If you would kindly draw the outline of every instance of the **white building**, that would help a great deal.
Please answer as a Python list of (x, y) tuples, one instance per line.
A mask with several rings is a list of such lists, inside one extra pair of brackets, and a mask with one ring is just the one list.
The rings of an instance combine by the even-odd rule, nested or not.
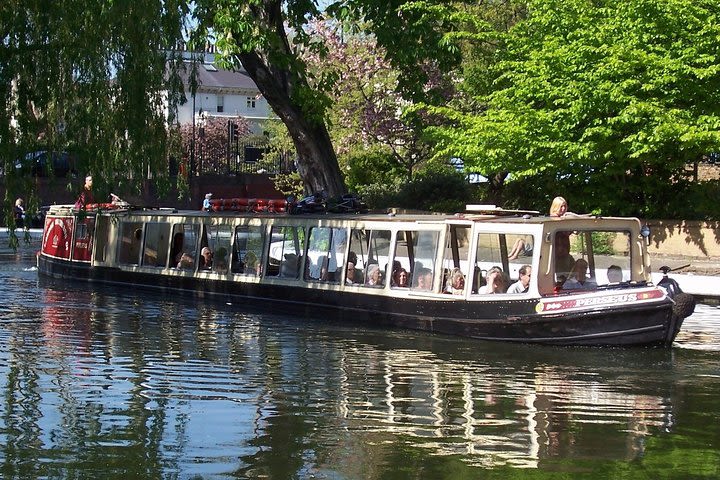
[[(243, 117), (248, 120), (253, 134), (261, 134), (263, 129), (262, 125), (272, 114), (267, 102), (260, 92), (256, 85), (244, 69), (237, 71), (226, 70), (216, 66), (214, 53), (210, 52), (204, 53), (184, 52), (185, 71), (181, 72), (187, 103), (178, 106), (178, 123), (183, 124), (191, 123), (194, 116), (196, 121), (209, 117)], [(188, 80), (191, 72), (193, 56), (202, 60), (197, 64), (198, 80), (198, 86), (195, 96), (191, 94)]]

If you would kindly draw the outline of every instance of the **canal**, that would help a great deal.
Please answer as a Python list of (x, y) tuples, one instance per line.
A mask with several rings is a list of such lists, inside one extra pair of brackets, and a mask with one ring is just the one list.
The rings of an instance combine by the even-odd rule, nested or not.
[(242, 303), (167, 296), (121, 288), (39, 281), (34, 264), (35, 245), (23, 245), (16, 253), (2, 245), (0, 251), (0, 476), (4, 479), (68, 478), (227, 479), (474, 479), (625, 478), (720, 479), (720, 307), (702, 304), (686, 322), (673, 349), (563, 348), (481, 342), (400, 330), (387, 330), (337, 324), (327, 318), (307, 319), (248, 309)]

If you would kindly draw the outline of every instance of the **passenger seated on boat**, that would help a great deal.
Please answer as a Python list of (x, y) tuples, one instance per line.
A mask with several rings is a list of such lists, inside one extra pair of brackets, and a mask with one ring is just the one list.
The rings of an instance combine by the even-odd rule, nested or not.
[(461, 295), (464, 293), (465, 283), (465, 277), (461, 269), (455, 266), (450, 273), (448, 285), (446, 288), (445, 293), (457, 295)]
[(194, 268), (194, 261), (192, 257), (187, 253), (182, 253), (179, 261), (176, 268), (190, 270)]
[(531, 277), (532, 271), (532, 267), (529, 265), (523, 265), (519, 270), (519, 280), (511, 285), (508, 289), (506, 293), (512, 294), (516, 294), (525, 293), (529, 290), (529, 285)]
[(400, 267), (394, 271), (392, 282), (392, 287), (405, 288), (409, 286), (409, 276), (407, 270), (404, 268)]
[(301, 257), (294, 253), (284, 254), (284, 259), (281, 265), (279, 273), (281, 277), (293, 278), (297, 278), (298, 275)]
[(201, 255), (199, 259), (200, 268), (204, 270), (210, 270), (212, 266), (213, 256), (212, 252), (209, 247), (203, 247), (201, 251)]
[(348, 261), (346, 267), (346, 284), (352, 285), (353, 284), (363, 284), (362, 277), (362, 273), (356, 269), (355, 265), (352, 261)]
[(260, 275), (260, 264), (254, 252), (250, 251), (251, 252), (247, 252), (242, 263), (242, 270), (239, 271), (242, 273), (252, 275)]
[(505, 279), (504, 274), (501, 268), (497, 266), (494, 266), (489, 269), (485, 277), (486, 284), (478, 289), (478, 294), (490, 294), (505, 293), (507, 283)]
[(379, 265), (375, 264), (368, 265), (367, 274), (367, 280), (366, 285), (371, 286), (382, 286), (383, 283), (381, 279), (381, 274), (380, 270)]
[(619, 283), (623, 281), (623, 273), (621, 267), (617, 265), (611, 265), (607, 270), (607, 277), (609, 283)]
[(328, 267), (329, 261), (327, 255), (321, 255), (318, 259), (316, 263), (310, 262), (311, 261), (306, 262), (306, 267), (305, 280), (313, 280), (328, 281)]
[(588, 262), (580, 257), (575, 263), (570, 277), (563, 285), (563, 289), (583, 289), (585, 290), (598, 288), (595, 280), (587, 276)]
[(417, 270), (416, 278), (417, 278), (415, 289), (419, 290), (430, 291), (432, 288), (433, 275), (431, 270), (427, 268), (423, 267)]

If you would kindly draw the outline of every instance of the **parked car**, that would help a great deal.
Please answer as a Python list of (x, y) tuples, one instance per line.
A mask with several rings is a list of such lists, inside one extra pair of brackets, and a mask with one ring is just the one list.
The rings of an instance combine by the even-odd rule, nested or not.
[(50, 170), (49, 165), (52, 165), (52, 172), (55, 177), (63, 177), (75, 173), (74, 166), (74, 160), (71, 154), (67, 152), (49, 152), (45, 150), (38, 150), (40, 151), (31, 152), (16, 161), (16, 169), (35, 177), (46, 177), (50, 175)]

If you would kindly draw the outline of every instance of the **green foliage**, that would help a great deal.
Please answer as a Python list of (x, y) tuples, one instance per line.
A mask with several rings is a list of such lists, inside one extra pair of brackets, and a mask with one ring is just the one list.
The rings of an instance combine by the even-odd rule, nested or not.
[(378, 42), (388, 53), (392, 66), (400, 72), (398, 80), (400, 90), (406, 94), (407, 98), (418, 100), (441, 96), (439, 91), (425, 88), (431, 78), (432, 66), (437, 66), (440, 71), (448, 71), (462, 60), (461, 50), (457, 40), (452, 34), (457, 23), (456, 16), (460, 14), (456, 3), (439, 0), (406, 1), (400, 0), (385, 1), (375, 0), (351, 0), (334, 2), (328, 7), (328, 11), (346, 20), (350, 14), (367, 22), (363, 25), (365, 33), (374, 35)]
[(367, 202), (369, 207), (375, 209), (394, 207), (412, 210), (421, 210), (448, 213), (464, 211), (466, 204), (473, 203), (475, 191), (462, 174), (456, 172), (448, 167), (444, 169), (439, 168), (426, 170), (407, 183), (398, 183), (390, 184), (376, 183), (359, 188), (358, 193)]
[[(616, 235), (614, 232), (592, 232), (591, 235), (592, 248), (595, 255), (614, 255), (615, 251), (613, 246)], [(586, 252), (585, 244), (585, 236), (576, 236), (572, 246), (572, 251), (581, 252)]]
[(567, 199), (571, 211), (579, 213), (590, 213), (608, 216), (633, 216), (643, 218), (699, 220), (707, 220), (716, 219), (718, 215), (717, 200), (720, 196), (720, 181), (711, 181), (692, 183), (686, 178), (677, 178), (670, 182), (662, 182), (651, 176), (643, 176), (638, 178), (620, 177), (614, 181), (600, 175), (588, 176), (581, 174), (557, 174), (549, 172), (544, 172), (539, 174), (510, 181), (506, 184), (498, 203), (507, 208), (533, 209), (546, 213), (554, 196), (562, 196)]
[(288, 174), (279, 174), (271, 177), (276, 189), (286, 196), (292, 196), (296, 198), (302, 198), (304, 191), (303, 180), (297, 172), (292, 172)]
[[(443, 119), (426, 132), (437, 143), (437, 156), (462, 158), (469, 169), (485, 175), (509, 171), (514, 179), (537, 176), (535, 184), (546, 198), (558, 186), (568, 193), (578, 189), (576, 205), (591, 209), (632, 211), (644, 215), (663, 205), (674, 205), (672, 198), (690, 188), (683, 169), (706, 152), (720, 148), (720, 69), (717, 59), (717, 40), (720, 30), (715, 3), (686, 0), (631, 0), (620, 2), (557, 1), (535, 0), (528, 2), (528, 18), (498, 37), (502, 43), (484, 76), (480, 68), (467, 78), (462, 90), (474, 96), (473, 102), (428, 109), (429, 113)], [(550, 189), (542, 180), (551, 179)]]
[(149, 171), (155, 172), (154, 178), (161, 191), (168, 186), (167, 165), (168, 137), (164, 107), (166, 101), (170, 102), (170, 112), (182, 100), (176, 70), (178, 59), (168, 57), (167, 51), (181, 42), (183, 21), (189, 10), (185, 0), (164, 1), (161, 9), (155, 1), (141, 0), (130, 2), (58, 0), (51, 2), (0, 2), (0, 31), (4, 40), (0, 52), (0, 157), (8, 189), (5, 206), (19, 194), (26, 196), (32, 186), (14, 167), (15, 159), (35, 150), (68, 151), (76, 155), (79, 174), (94, 173), (98, 196), (112, 188), (117, 193), (130, 190), (139, 191)]
[(404, 178), (404, 172), (399, 172), (396, 164), (391, 153), (381, 146), (377, 145), (367, 150), (350, 150), (339, 159), (346, 165), (344, 170), (346, 182), (350, 191), (356, 191), (364, 185), (377, 184), (381, 184), (389, 180)]

